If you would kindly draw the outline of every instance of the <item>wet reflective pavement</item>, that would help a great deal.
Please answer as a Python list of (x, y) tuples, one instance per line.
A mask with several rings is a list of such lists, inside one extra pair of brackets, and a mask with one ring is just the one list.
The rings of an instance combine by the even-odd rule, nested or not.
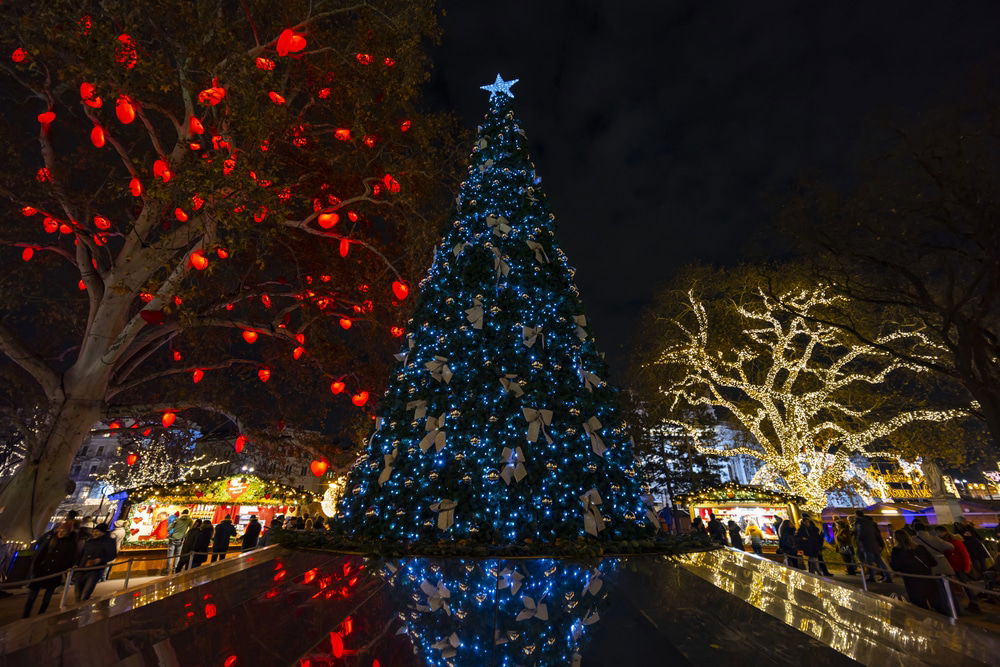
[[(858, 665), (817, 638), (808, 627), (788, 623), (799, 592), (784, 590), (786, 618), (779, 618), (714, 583), (664, 557), (636, 557), (579, 563), (550, 559), (418, 559), (379, 561), (341, 554), (270, 547), (46, 617), (17, 622), (0, 629), (3, 667), (54, 665), (79, 667), (120, 666), (306, 667), (444, 665), (483, 667), (495, 665), (582, 665), (586, 667), (664, 665)], [(726, 570), (734, 577), (745, 570), (752, 584), (754, 562), (732, 561)], [(771, 585), (757, 585), (758, 594), (770, 594)], [(801, 607), (815, 615), (814, 604)]]

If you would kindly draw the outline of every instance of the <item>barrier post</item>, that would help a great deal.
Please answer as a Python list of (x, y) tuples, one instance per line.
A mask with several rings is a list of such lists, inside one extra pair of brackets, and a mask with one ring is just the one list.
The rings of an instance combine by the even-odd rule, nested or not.
[(127, 567), (126, 574), (124, 580), (123, 590), (127, 589), (129, 585), (130, 577), (133, 565), (133, 559), (130, 558), (127, 562)]
[(71, 587), (72, 583), (74, 569), (72, 566), (66, 573), (66, 578), (60, 602), (59, 608), (63, 610), (66, 606), (68, 593)]
[(865, 564), (859, 560), (859, 569), (861, 580), (861, 585), (863, 590), (867, 592), (868, 591), (866, 574), (865, 573)]
[(945, 575), (941, 575), (940, 580), (944, 587), (946, 597), (951, 615), (953, 621), (957, 619), (958, 615), (951, 588), (949, 581)]

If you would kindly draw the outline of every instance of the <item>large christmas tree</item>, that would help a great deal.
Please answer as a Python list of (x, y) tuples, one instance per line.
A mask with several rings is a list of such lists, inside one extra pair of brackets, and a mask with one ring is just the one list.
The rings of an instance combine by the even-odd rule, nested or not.
[(381, 403), (379, 420), (364, 457), (351, 473), (341, 515), (348, 531), (360, 538), (398, 541), (464, 539), (495, 544), (550, 542), (587, 536), (604, 540), (624, 540), (650, 534), (656, 518), (645, 508), (629, 439), (616, 406), (616, 392), (607, 382), (607, 368), (595, 346), (566, 254), (556, 245), (555, 222), (527, 149), (525, 134), (512, 107), (511, 85), (498, 75), (495, 83), (482, 88), (490, 92), (490, 108), (473, 147), (467, 176), (460, 188), (453, 217), (424, 282), (396, 372)]

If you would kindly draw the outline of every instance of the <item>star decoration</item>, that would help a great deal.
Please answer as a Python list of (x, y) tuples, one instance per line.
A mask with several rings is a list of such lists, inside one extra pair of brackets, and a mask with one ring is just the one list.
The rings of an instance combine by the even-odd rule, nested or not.
[(510, 89), (515, 84), (519, 81), (519, 79), (515, 79), (508, 81), (504, 81), (499, 73), (498, 73), (495, 80), (492, 84), (482, 86), (479, 88), (491, 92), (490, 99), (491, 99), (496, 95), (501, 93), (513, 98), (514, 96)]

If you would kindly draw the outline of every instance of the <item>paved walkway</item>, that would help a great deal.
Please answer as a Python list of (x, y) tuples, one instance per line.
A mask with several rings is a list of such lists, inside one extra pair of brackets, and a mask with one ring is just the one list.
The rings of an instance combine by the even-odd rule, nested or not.
[[(0, 626), (6, 625), (22, 618), (23, 610), (28, 590), (27, 588), (8, 588), (7, 591), (12, 595), (0, 598)], [(92, 599), (98, 599), (109, 596), (123, 589), (124, 579), (114, 579), (97, 583)], [(47, 610), (46, 615), (59, 611), (59, 605), (64, 588), (60, 586), (55, 591), (53, 597)], [(129, 582), (129, 587), (139, 586), (164, 577), (153, 576), (155, 577), (132, 577)], [(44, 590), (41, 590), (34, 606), (32, 617), (37, 617)], [(75, 590), (70, 589), (67, 598), (67, 607), (76, 603)]]

